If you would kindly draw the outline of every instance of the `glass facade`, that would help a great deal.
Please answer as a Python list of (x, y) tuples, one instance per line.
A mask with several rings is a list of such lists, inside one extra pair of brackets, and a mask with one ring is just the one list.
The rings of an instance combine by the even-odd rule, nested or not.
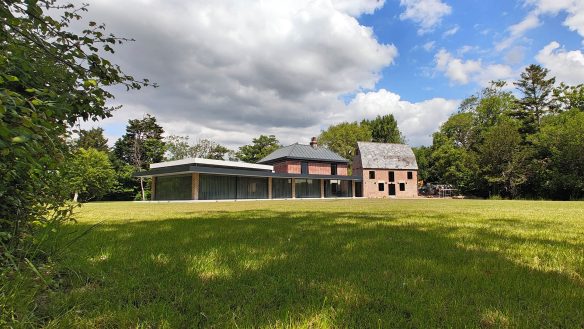
[(295, 179), (295, 190), (296, 198), (320, 198), (320, 180), (316, 179)]
[(268, 178), (262, 177), (230, 176), (222, 175), (200, 174), (199, 193), (199, 200), (242, 199), (268, 199)]
[(287, 178), (273, 178), (272, 181), (272, 198), (292, 198), (292, 186), (291, 179)]
[(352, 197), (352, 182), (347, 180), (325, 180), (325, 197)]
[(160, 176), (156, 177), (156, 181), (155, 192), (154, 200), (188, 200), (192, 199), (192, 177), (191, 173), (186, 175), (164, 176)]

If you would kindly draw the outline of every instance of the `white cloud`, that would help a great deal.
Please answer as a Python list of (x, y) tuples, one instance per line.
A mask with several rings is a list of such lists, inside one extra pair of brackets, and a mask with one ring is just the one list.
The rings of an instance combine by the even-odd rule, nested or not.
[(457, 33), (458, 32), (460, 27), (457, 25), (449, 29), (442, 34), (443, 38), (451, 36)]
[(147, 88), (133, 93), (118, 92), (116, 102), (129, 105), (104, 123), (113, 126), (124, 125), (127, 119), (125, 113), (138, 117), (147, 112), (156, 116), (170, 134), (188, 134), (196, 138), (210, 138), (230, 146), (245, 144), (258, 134), (275, 134), (284, 143), (303, 141), (316, 134), (330, 115), (346, 107), (338, 96), (373, 88), (380, 77), (381, 70), (392, 64), (398, 53), (396, 46), (378, 42), (371, 28), (360, 25), (355, 17), (362, 13), (370, 12), (383, 5), (383, 1), (345, 1), (315, 0), (251, 1), (124, 0), (92, 0), (88, 19), (106, 22), (109, 31), (138, 40), (120, 48), (113, 59), (135, 77), (147, 77), (161, 85), (156, 89)]
[(435, 45), (435, 41), (430, 41), (428, 42), (427, 42), (422, 46), (424, 50), (428, 51), (428, 52), (434, 49)]
[(397, 121), (400, 129), (406, 137), (408, 143), (415, 146), (431, 144), (431, 134), (436, 131), (443, 122), (445, 122), (450, 115), (455, 112), (459, 104), (459, 100), (449, 100), (441, 98), (436, 98), (416, 103), (401, 100), (399, 95), (384, 89), (376, 91), (358, 93), (354, 99), (349, 103), (347, 110), (337, 115), (336, 122), (361, 120), (363, 118), (373, 119), (378, 115), (393, 114)]
[(526, 0), (526, 3), (535, 6), (535, 13), (540, 14), (548, 14), (555, 15), (563, 11), (567, 13), (567, 15), (563, 23), (566, 26), (571, 30), (577, 32), (580, 36), (584, 37), (584, 1), (580, 0)]
[(376, 10), (384, 6), (385, 0), (363, 0), (359, 1), (351, 0), (332, 0), (333, 6), (340, 11), (356, 17), (362, 14), (372, 14)]
[(551, 75), (556, 76), (558, 82), (564, 82), (572, 85), (576, 85), (584, 83), (584, 52), (577, 50), (571, 51), (567, 51), (561, 47), (559, 43), (554, 41), (550, 43), (537, 53), (536, 58), (542, 65), (550, 70)]
[(528, 31), (540, 25), (540, 21), (537, 14), (533, 12), (531, 12), (520, 22), (511, 26), (507, 28), (509, 35), (504, 39), (500, 42), (498, 42), (495, 46), (498, 51), (500, 51), (510, 47), (516, 40), (520, 38)]
[(435, 56), (436, 70), (444, 73), (450, 81), (456, 84), (467, 84), (471, 82), (475, 82), (482, 86), (487, 86), (491, 80), (508, 80), (516, 75), (510, 66), (499, 64), (491, 64), (485, 65), (479, 60), (465, 60), (456, 57), (444, 49), (441, 49)]
[(418, 34), (422, 35), (432, 31), (441, 23), (443, 17), (450, 14), (452, 11), (451, 7), (440, 0), (400, 0), (400, 5), (406, 7), (405, 11), (400, 16), (400, 20), (410, 20), (419, 25)]

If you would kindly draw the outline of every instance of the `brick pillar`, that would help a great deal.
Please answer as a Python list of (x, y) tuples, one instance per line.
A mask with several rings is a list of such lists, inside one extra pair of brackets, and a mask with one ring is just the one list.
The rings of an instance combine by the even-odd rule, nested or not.
[(152, 177), (151, 188), (151, 201), (155, 200), (156, 186), (156, 177), (154, 176)]
[(326, 197), (325, 196), (324, 179), (321, 179), (320, 182), (320, 197), (322, 198)]
[(355, 198), (356, 196), (356, 183), (353, 179), (352, 181), (352, 198)]
[(272, 193), (272, 177), (268, 177), (268, 199), (272, 199), (273, 198)]
[(199, 173), (193, 173), (192, 176), (192, 200), (198, 200), (199, 198)]
[(296, 198), (295, 193), (295, 178), (292, 178), (291, 181), (292, 192), (291, 195), (292, 199), (295, 199)]

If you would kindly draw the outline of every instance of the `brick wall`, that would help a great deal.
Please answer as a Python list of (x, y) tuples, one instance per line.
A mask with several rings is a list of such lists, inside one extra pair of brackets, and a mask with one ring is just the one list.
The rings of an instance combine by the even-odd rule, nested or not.
[[(288, 161), (279, 162), (274, 164), (274, 172), (279, 173), (288, 173), (301, 174), (301, 161), (293, 160), (286, 160)], [(313, 162), (308, 162), (308, 173), (311, 175), (331, 175), (331, 163)], [(337, 164), (337, 175), (348, 176), (348, 168), (347, 164)]]
[[(413, 170), (400, 170), (378, 169), (366, 169), (358, 169), (358, 172), (355, 172), (356, 175), (362, 175), (363, 179), (363, 196), (370, 198), (387, 198), (391, 197), (402, 198), (413, 198), (418, 196), (417, 187), (417, 171)], [(395, 187), (395, 196), (389, 196), (389, 190), (392, 183)], [(389, 182), (389, 173), (390, 171), (394, 172), (394, 182)], [(374, 170), (375, 174), (375, 179), (370, 179), (369, 172)], [(405, 184), (405, 191), (400, 191), (400, 183)], [(408, 171), (412, 172), (412, 179), (408, 179), (407, 176)], [(383, 191), (379, 191), (379, 184), (383, 184)]]

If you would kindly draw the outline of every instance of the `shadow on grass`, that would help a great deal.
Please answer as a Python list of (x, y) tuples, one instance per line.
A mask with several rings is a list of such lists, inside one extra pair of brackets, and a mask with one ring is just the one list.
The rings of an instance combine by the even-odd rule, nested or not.
[[(63, 260), (62, 267), (68, 274), (66, 288), (52, 296), (51, 303), (44, 311), (54, 326), (108, 326), (233, 327), (294, 326), (319, 327), (521, 327), (584, 327), (584, 288), (577, 282), (559, 273), (537, 271), (521, 265), (496, 252), (462, 249), (452, 235), (455, 229), (444, 226), (400, 223), (395, 215), (381, 213), (365, 214), (346, 212), (282, 212), (264, 210), (194, 214), (192, 219), (171, 219), (99, 226), (77, 243), (75, 250)], [(516, 243), (501, 236), (489, 235), (485, 243)], [(88, 226), (76, 223), (71, 229), (82, 231)], [(565, 245), (566, 252), (578, 252)]]

